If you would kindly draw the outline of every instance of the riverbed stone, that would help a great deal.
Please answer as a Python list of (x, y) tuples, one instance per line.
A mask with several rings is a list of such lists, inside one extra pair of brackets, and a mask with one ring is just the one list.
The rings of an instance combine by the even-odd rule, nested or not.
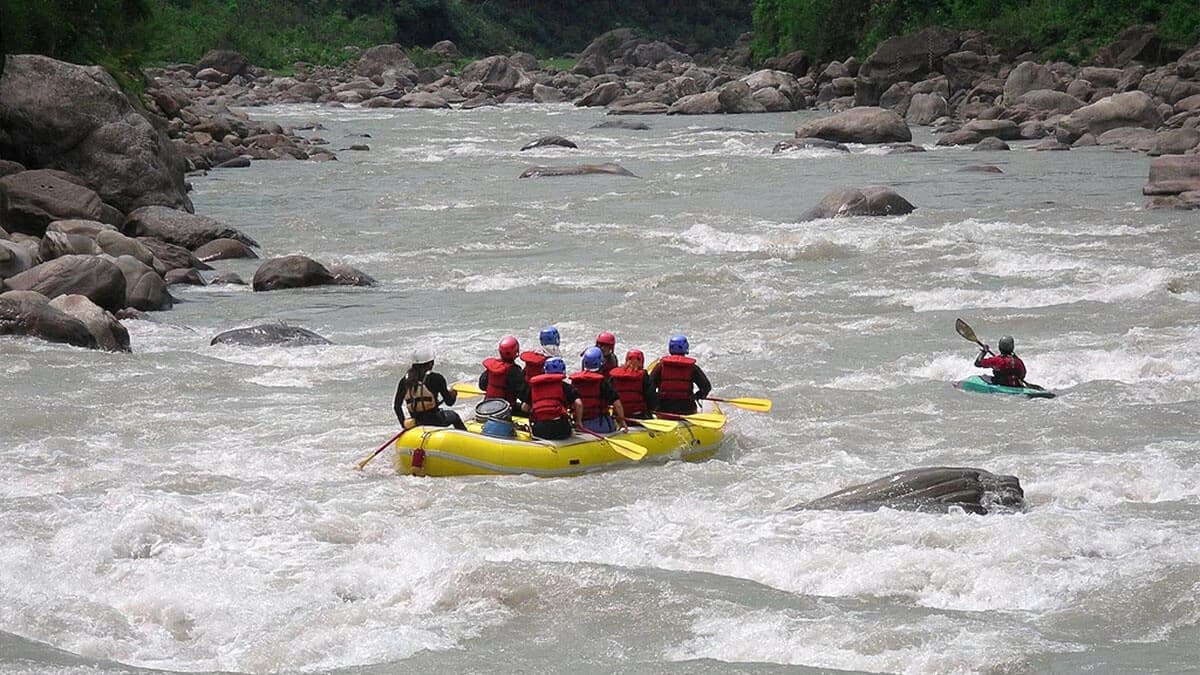
[(820, 203), (801, 217), (804, 221), (817, 219), (856, 216), (880, 216), (901, 215), (910, 213), (916, 208), (888, 186), (865, 186), (838, 189), (827, 194)]
[(100, 196), (93, 190), (81, 184), (80, 180), (67, 175), (60, 171), (45, 169), (25, 171), (0, 178), (0, 221), (9, 232), (19, 232), (42, 237), (51, 221), (67, 219), (79, 219), (98, 220), (102, 213)]
[(67, 255), (43, 263), (5, 280), (4, 287), (8, 289), (35, 291), (49, 298), (70, 294), (83, 294), (101, 307), (110, 311), (115, 311), (125, 307), (125, 278), (120, 269), (114, 262), (102, 256), (80, 255)]
[(193, 250), (213, 240), (224, 238), (231, 238), (242, 242), (250, 246), (258, 246), (257, 242), (237, 229), (205, 216), (200, 216), (160, 206), (147, 206), (131, 212), (125, 228), (126, 233), (136, 237), (152, 237)]
[(868, 144), (912, 141), (911, 131), (903, 118), (894, 111), (879, 107), (866, 106), (852, 108), (825, 118), (802, 125), (795, 130), (795, 138), (814, 137), (845, 143), (859, 143)]
[(60, 295), (48, 301), (49, 306), (77, 319), (85, 325), (88, 331), (96, 340), (97, 348), (108, 351), (119, 352), (131, 352), (130, 337), (128, 331), (113, 314), (98, 306), (85, 296), (76, 294)]
[(0, 292), (0, 335), (13, 335), (34, 337), (51, 342), (63, 343), (85, 348), (96, 349), (98, 345), (96, 338), (83, 322), (49, 305), (49, 299), (37, 292), (23, 291)]
[(253, 278), (252, 285), (254, 291), (265, 291), (330, 284), (334, 281), (333, 276), (326, 267), (308, 257), (300, 255), (292, 255), (266, 260), (260, 265)]

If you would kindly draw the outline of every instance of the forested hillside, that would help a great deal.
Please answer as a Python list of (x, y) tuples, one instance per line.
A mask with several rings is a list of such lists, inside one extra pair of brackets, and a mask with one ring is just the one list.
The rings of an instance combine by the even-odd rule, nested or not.
[(1109, 42), (1122, 29), (1135, 24), (1156, 23), (1163, 38), (1189, 46), (1200, 40), (1200, 4), (1195, 0), (757, 0), (754, 7), (755, 54), (759, 59), (803, 49), (818, 60), (867, 55), (880, 40), (935, 24), (960, 29), (979, 29), (989, 34), (996, 45), (1012, 55), (1026, 51), (1042, 52), (1049, 58), (1084, 59)]
[(353, 54), (344, 48), (395, 42), (411, 47), (430, 45), (442, 39), (452, 39), (467, 57), (523, 50), (544, 58), (580, 51), (596, 34), (625, 25), (699, 49), (733, 44), (739, 34), (753, 29), (755, 57), (762, 59), (801, 48), (819, 60), (866, 54), (882, 39), (933, 24), (988, 32), (997, 46), (1011, 54), (1032, 50), (1053, 58), (1084, 59), (1128, 25), (1156, 22), (1163, 38), (1189, 46), (1200, 40), (1200, 11), (1195, 0), (666, 0), (650, 3), (621, 0), (578, 0), (568, 3), (552, 0), (37, 0), (0, 0), (0, 48), (9, 53), (36, 52), (75, 62), (104, 64), (115, 70), (156, 63), (194, 61), (211, 48), (231, 48), (244, 53), (254, 64), (281, 70), (296, 61), (339, 63)]

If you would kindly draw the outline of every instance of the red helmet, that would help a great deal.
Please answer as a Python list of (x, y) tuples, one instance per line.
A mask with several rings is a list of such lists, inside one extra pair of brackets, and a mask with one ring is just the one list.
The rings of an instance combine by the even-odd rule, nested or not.
[(501, 358), (506, 361), (512, 361), (516, 359), (519, 353), (520, 349), (518, 341), (515, 337), (510, 335), (502, 338), (498, 344), (498, 351)]
[(636, 360), (640, 366), (644, 364), (644, 355), (642, 351), (637, 349), (629, 349), (626, 354), (626, 363), (628, 364)]
[(616, 343), (616, 339), (614, 334), (605, 330), (599, 334), (596, 339), (596, 345), (614, 347)]

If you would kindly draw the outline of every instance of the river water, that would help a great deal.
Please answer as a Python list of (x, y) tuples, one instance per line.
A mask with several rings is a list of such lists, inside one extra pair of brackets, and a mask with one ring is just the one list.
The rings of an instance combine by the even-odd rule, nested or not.
[[(0, 671), (31, 673), (183, 671), (390, 673), (407, 672), (796, 672), (836, 670), (910, 673), (1193, 672), (1200, 657), (1200, 231), (1195, 213), (1142, 211), (1147, 157), (1100, 148), (1054, 153), (935, 148), (928, 130), (914, 131), (931, 152), (888, 156), (866, 148), (771, 155), (771, 147), (814, 113), (724, 117), (650, 117), (650, 131), (595, 129), (603, 111), (539, 105), (459, 111), (368, 111), (289, 106), (251, 111), (290, 125), (316, 119), (334, 149), (367, 142), (370, 152), (341, 151), (337, 163), (265, 162), (193, 179), (197, 211), (239, 227), (262, 243), (265, 256), (297, 254), (354, 265), (379, 279), (380, 286), (255, 293), (240, 287), (175, 288), (182, 303), (148, 321), (128, 321), (134, 354), (110, 354), (11, 338), (0, 342)], [(672, 333), (685, 332), (719, 395), (773, 398), (770, 415), (732, 410), (731, 432), (717, 458), (564, 479), (396, 477), (384, 455), (359, 473), (353, 466), (396, 431), (390, 399), (414, 346), (432, 344), (448, 380), (473, 379), (504, 333), (532, 344), (541, 325), (558, 324), (569, 352), (604, 330), (656, 357)], [(1020, 515), (788, 512), (787, 506), (896, 471), (926, 465), (975, 466), (1020, 477), (1031, 508)], [(1050, 401), (962, 393), (950, 383), (973, 373), (974, 347), (954, 333), (954, 318), (964, 317), (988, 343), (1011, 333), (1034, 381), (1062, 393)], [(799, 222), (800, 215), (836, 186), (889, 184), (919, 208), (909, 216)], [(317, 331), (336, 344), (298, 348), (209, 346), (218, 331), (279, 319)], [(617, 161), (638, 175), (516, 179), (526, 165)], [(546, 133), (570, 137), (581, 149), (517, 149)], [(995, 163), (1004, 174), (961, 172), (972, 163)], [(251, 278), (256, 261), (217, 263)]]

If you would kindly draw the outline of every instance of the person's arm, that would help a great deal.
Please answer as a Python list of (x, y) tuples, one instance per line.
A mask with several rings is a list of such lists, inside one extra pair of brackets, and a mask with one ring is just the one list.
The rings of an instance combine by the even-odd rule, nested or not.
[(623, 431), (628, 431), (628, 425), (626, 421), (622, 404), (619, 398), (614, 401), (612, 405), (616, 420), (617, 420), (619, 429)]
[(991, 356), (985, 357), (982, 351), (974, 364), (978, 367), (985, 368), (1000, 368), (1004, 366), (1004, 361), (1001, 357), (995, 356)]
[(985, 344), (980, 346), (980, 351), (975, 361), (974, 365), (977, 367), (989, 367), (982, 365), (982, 363), (990, 352), (989, 347)]
[(406, 380), (406, 378), (402, 378), (399, 383), (397, 389), (394, 399), (393, 409), (401, 425), (405, 422), (404, 408), (404, 395)]
[(441, 397), (446, 406), (450, 406), (454, 405), (457, 399), (457, 392), (449, 388), (444, 376), (435, 372), (431, 372), (425, 381), (427, 387), (436, 395)]
[(478, 388), (482, 390), (486, 391), (488, 382), (488, 371), (486, 370), (480, 374), (478, 381)]
[(509, 370), (507, 386), (509, 391), (513, 392), (517, 403), (515, 412), (523, 412), (528, 413), (531, 408), (530, 397), (527, 383), (525, 379), (523, 370), (519, 367), (515, 366)]
[(647, 410), (652, 412), (658, 409), (659, 404), (657, 391), (647, 372), (643, 378), (643, 397), (646, 403)]
[(706, 398), (711, 391), (712, 387), (710, 382), (703, 370), (697, 365), (693, 365), (692, 380), (697, 389), (694, 399), (698, 400)]
[(582, 430), (584, 429), (582, 422), (583, 408), (581, 400), (577, 398), (573, 400), (572, 405), (573, 414), (575, 422), (574, 423), (576, 428)]

